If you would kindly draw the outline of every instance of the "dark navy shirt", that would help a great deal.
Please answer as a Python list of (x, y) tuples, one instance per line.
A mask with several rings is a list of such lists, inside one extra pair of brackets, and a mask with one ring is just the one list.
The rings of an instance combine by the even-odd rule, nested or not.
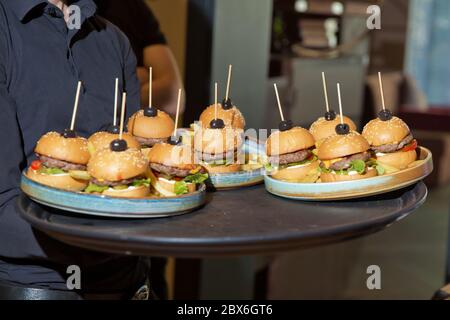
[(95, 14), (96, 7), (92, 0), (80, 0), (71, 2), (81, 8), (81, 30), (69, 30), (60, 9), (46, 1), (32, 0), (0, 0), (0, 212), (0, 283), (11, 283), (64, 289), (64, 279), (67, 266), (73, 264), (79, 265), (89, 284), (84, 285), (95, 291), (103, 290), (110, 291), (118, 290), (142, 279), (143, 271), (137, 258), (125, 258), (94, 253), (70, 247), (50, 239), (31, 228), (16, 212), (15, 203), (20, 192), (19, 185), (21, 171), (28, 166), (35, 157), (33, 150), (38, 139), (48, 131), (62, 131), (70, 125), (76, 87), (79, 80), (84, 83), (79, 103), (76, 130), (80, 135), (85, 137), (108, 126), (113, 119), (114, 81), (117, 76), (120, 81), (120, 89), (128, 92), (128, 115), (139, 108), (140, 88), (136, 73), (136, 59), (128, 40), (118, 28)]

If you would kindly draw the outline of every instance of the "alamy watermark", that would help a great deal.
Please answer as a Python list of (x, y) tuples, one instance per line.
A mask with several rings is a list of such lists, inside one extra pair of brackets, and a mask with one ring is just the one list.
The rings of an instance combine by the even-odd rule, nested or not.
[(367, 28), (370, 30), (380, 30), (381, 28), (381, 9), (379, 5), (372, 5), (367, 8), (367, 13), (369, 16), (366, 22)]
[(370, 265), (369, 267), (368, 265), (366, 272), (369, 276), (366, 281), (366, 285), (369, 290), (381, 290), (381, 268), (377, 265)]

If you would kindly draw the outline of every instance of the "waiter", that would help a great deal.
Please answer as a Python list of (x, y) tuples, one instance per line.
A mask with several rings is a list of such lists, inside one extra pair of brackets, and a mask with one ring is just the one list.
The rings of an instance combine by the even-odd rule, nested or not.
[[(98, 8), (97, 13), (111, 22), (121, 29), (129, 39), (132, 47), (137, 59), (137, 75), (141, 85), (141, 106), (147, 106), (149, 102), (149, 67), (153, 67), (153, 102), (157, 108), (165, 111), (174, 116), (175, 116), (176, 110), (178, 89), (182, 87), (181, 77), (172, 52), (167, 44), (167, 42), (159, 27), (159, 23), (144, 0), (94, 0)], [(182, 113), (184, 105), (182, 103)]]
[[(69, 2), (80, 9), (81, 28), (77, 29), (67, 28), (70, 12), (67, 1), (51, 0), (0, 0), (0, 139), (2, 148), (0, 161), (0, 299), (130, 299), (141, 288), (140, 297), (145, 297), (148, 292), (146, 287), (149, 268), (147, 262), (135, 257), (127, 257), (96, 253), (72, 247), (51, 239), (35, 230), (19, 216), (15, 204), (20, 193), (19, 184), (21, 173), (34, 159), (34, 145), (41, 135), (51, 130), (61, 132), (69, 125), (77, 82), (81, 80), (83, 84), (80, 100), (76, 129), (79, 135), (88, 136), (94, 132), (107, 128), (113, 116), (114, 78), (119, 77), (120, 89), (128, 93), (128, 115), (140, 108), (140, 85), (136, 73), (136, 58), (126, 36), (116, 27), (106, 20), (96, 15), (96, 6), (92, 0), (78, 0)], [(69, 291), (66, 281), (71, 274), (67, 273), (67, 268), (74, 265), (81, 269), (81, 290)]]

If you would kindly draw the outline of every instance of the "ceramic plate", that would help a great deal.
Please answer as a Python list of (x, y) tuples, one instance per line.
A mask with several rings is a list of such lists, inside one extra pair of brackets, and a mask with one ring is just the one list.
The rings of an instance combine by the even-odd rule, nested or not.
[(433, 168), (432, 154), (428, 149), (421, 147), (419, 151), (419, 163), (413, 167), (390, 174), (366, 179), (351, 181), (328, 183), (293, 183), (276, 180), (268, 176), (264, 176), (265, 185), (267, 191), (275, 195), (291, 199), (310, 201), (328, 201), (349, 199), (366, 197), (389, 192), (403, 188), (413, 184), (425, 178), (432, 172)]
[[(234, 173), (218, 174), (210, 174), (210, 181), (214, 189), (220, 190), (233, 189), (251, 186), (259, 184), (264, 181), (264, 172), (263, 168), (249, 171), (242, 171)], [(246, 154), (259, 155), (263, 155), (265, 151), (264, 149), (264, 145), (254, 139), (250, 138), (245, 141), (243, 149)]]
[(98, 216), (121, 218), (155, 218), (179, 215), (189, 212), (201, 206), (205, 203), (205, 184), (197, 192), (181, 196), (166, 198), (151, 197), (140, 199), (131, 199), (117, 198), (66, 191), (46, 186), (30, 180), (23, 172), (21, 182), (21, 190), (33, 200), (41, 204), (58, 209), (83, 214)]

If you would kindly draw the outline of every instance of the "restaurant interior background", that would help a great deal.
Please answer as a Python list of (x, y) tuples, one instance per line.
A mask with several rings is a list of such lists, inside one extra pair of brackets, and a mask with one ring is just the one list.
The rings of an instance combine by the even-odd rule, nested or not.
[[(430, 190), (426, 204), (404, 222), (372, 236), (340, 244), (277, 255), (205, 260), (193, 259), (170, 260), (167, 274), (172, 298), (204, 298), (339, 299), (343, 298), (370, 299), (429, 299), (436, 290), (445, 284), (449, 226), (450, 162), (450, 0), (331, 1), (320, 0), (148, 0), (159, 20), (184, 76), (188, 101), (183, 123), (188, 126), (211, 101), (211, 82), (217, 81), (224, 86), (228, 65), (233, 64), (234, 75), (231, 95), (246, 117), (249, 128), (273, 128), (277, 126), (276, 104), (271, 85), (276, 81), (282, 89), (285, 112), (297, 123), (307, 126), (323, 113), (324, 105), (320, 71), (327, 73), (329, 83), (342, 82), (345, 112), (361, 125), (371, 118), (381, 104), (375, 75), (380, 70), (384, 76), (386, 99), (390, 109), (401, 115), (410, 126), (420, 143), (433, 151), (435, 170), (426, 182)], [(380, 265), (382, 272), (382, 290), (369, 291), (366, 286), (367, 266)], [(373, 4), (381, 6), (381, 30), (369, 30), (366, 25), (368, 6)], [(337, 95), (330, 89), (332, 105), (336, 105)]]

